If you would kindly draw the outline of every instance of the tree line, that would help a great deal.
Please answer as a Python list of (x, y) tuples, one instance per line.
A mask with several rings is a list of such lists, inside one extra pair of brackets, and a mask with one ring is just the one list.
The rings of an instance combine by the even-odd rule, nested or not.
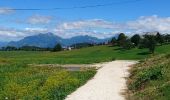
[(159, 45), (169, 44), (170, 42), (170, 34), (162, 34), (158, 32), (154, 35), (154, 34), (148, 32), (148, 33), (145, 34), (141, 36), (142, 35), (136, 34), (131, 37), (126, 36), (124, 33), (120, 33), (118, 37), (117, 38), (113, 37), (110, 42), (113, 46), (118, 46), (122, 48), (122, 49), (126, 49), (128, 50), (132, 48), (138, 47), (140, 49), (144, 48), (148, 48), (150, 53), (154, 53), (155, 49), (156, 46)]
[(57, 43), (59, 44), (56, 44), (54, 48), (45, 48), (34, 46), (23, 46), (18, 48), (14, 46), (10, 46), (2, 47), (0, 50), (3, 51), (61, 51), (62, 49), (62, 48), (61, 44)]

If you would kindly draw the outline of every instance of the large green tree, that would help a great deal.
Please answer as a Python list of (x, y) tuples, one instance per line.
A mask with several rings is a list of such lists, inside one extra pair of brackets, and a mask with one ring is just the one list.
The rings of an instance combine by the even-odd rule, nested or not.
[(163, 34), (162, 36), (158, 31), (156, 35), (156, 40), (158, 43), (162, 45), (164, 42)]
[(138, 46), (139, 43), (141, 38), (139, 34), (136, 34), (131, 37), (131, 42), (135, 44), (135, 46)]
[(156, 36), (152, 35), (144, 35), (144, 39), (145, 43), (144, 41), (145, 45), (144, 43), (145, 47), (147, 47), (151, 53), (154, 53), (157, 41), (156, 43)]

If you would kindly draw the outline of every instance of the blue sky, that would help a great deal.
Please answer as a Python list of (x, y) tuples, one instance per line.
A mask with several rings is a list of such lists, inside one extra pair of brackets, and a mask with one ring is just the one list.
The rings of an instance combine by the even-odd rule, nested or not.
[[(78, 35), (89, 35), (97, 37), (102, 38), (108, 37), (118, 32), (124, 32), (131, 33), (138, 32), (153, 31), (170, 32), (169, 25), (170, 27), (170, 16), (169, 12), (170, 8), (169, 3), (170, 5), (170, 0), (141, 0), (137, 1), (133, 0), (0, 0), (0, 40), (3, 41), (17, 40), (21, 39), (26, 36), (37, 34), (41, 32), (42, 33), (51, 32), (64, 38), (67, 38)], [(106, 6), (100, 7), (77, 9), (66, 9), (54, 10), (32, 11), (23, 11), (11, 10), (9, 9), (26, 8), (40, 8), (44, 9), (53, 8), (63, 8), (79, 6), (79, 7), (89, 5), (107, 4), (109, 3), (113, 3), (113, 5)], [(130, 3), (124, 3), (128, 1)]]

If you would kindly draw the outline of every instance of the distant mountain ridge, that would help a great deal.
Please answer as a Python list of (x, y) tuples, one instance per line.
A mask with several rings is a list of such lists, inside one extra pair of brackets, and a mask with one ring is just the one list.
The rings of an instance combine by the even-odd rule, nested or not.
[(13, 46), (17, 47), (26, 46), (31, 46), (44, 47), (48, 47), (52, 48), (53, 47), (58, 43), (59, 43), (64, 46), (67, 46), (72, 45), (78, 43), (96, 43), (107, 42), (109, 39), (110, 38), (106, 39), (99, 39), (95, 37), (93, 37), (86, 35), (71, 37), (73, 38), (64, 39), (60, 37), (55, 35), (52, 33), (47, 33), (45, 34), (41, 34), (25, 37), (24, 39), (17, 41), (13, 41), (8, 43), (7, 46)]
[(7, 45), (10, 46), (20, 47), (23, 46), (30, 46), (45, 47), (52, 47), (57, 43), (61, 43), (62, 42), (62, 38), (59, 37), (54, 35), (55, 34), (49, 33), (45, 34), (40, 34), (26, 37), (23, 39), (22, 40), (9, 42)]
[(0, 42), (0, 48), (7, 45), (9, 43), (7, 42)]

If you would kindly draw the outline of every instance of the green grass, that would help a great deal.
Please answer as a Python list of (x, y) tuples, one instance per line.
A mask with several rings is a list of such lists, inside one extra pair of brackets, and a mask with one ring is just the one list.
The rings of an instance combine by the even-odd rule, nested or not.
[[(147, 53), (148, 51), (148, 49), (139, 49), (135, 48), (131, 50), (122, 50), (117, 47), (101, 46), (97, 46), (93, 47), (83, 48), (81, 49), (69, 51), (55, 52), (48, 52), (30, 51), (1, 51), (0, 54), (0, 62), (1, 64), (8, 63), (17, 63), (15, 62), (31, 63), (52, 64), (85, 64), (102, 62), (106, 61), (110, 61), (116, 59), (138, 60), (143, 59), (150, 56), (151, 55)], [(165, 53), (169, 52), (170, 49), (170, 45), (164, 45), (162, 46), (158, 46), (156, 49), (155, 55), (156, 54)]]
[(3, 99), (8, 98), (10, 100), (58, 100), (63, 100), (66, 96), (72, 92), (77, 88), (82, 85), (88, 80), (92, 77), (93, 77), (96, 72), (96, 71), (92, 69), (81, 71), (68, 72), (63, 69), (59, 67), (31, 67), (24, 64), (14, 64), (12, 65), (1, 65), (0, 68), (0, 100), (5, 100)]
[[(77, 88), (86, 83), (86, 81), (93, 77), (96, 72), (94, 69), (87, 70), (81, 71), (76, 71), (70, 72), (63, 69), (59, 67), (36, 67), (26, 65), (28, 64), (88, 64), (101, 62), (115, 60), (115, 59), (140, 60), (151, 56), (153, 55), (148, 54), (148, 49), (139, 49), (135, 48), (130, 50), (122, 50), (117, 47), (101, 46), (96, 46), (94, 47), (84, 48), (76, 50), (68, 51), (57, 52), (37, 51), (0, 51), (0, 99), (4, 100), (6, 97), (11, 100), (16, 100), (20, 99), (25, 100), (63, 100), (66, 96), (72, 92)], [(163, 68), (158, 66), (155, 70), (150, 69), (144, 73), (148, 73), (145, 75), (142, 74), (141, 77), (145, 79), (142, 80), (138, 80), (142, 83), (149, 80), (150, 76), (156, 75), (160, 73), (160, 68)], [(164, 45), (156, 48), (155, 55), (163, 53), (168, 53), (170, 49), (170, 45)], [(165, 94), (169, 93), (170, 88), (167, 84), (169, 78), (166, 78), (166, 83), (162, 83), (162, 88), (159, 90), (165, 92)], [(134, 86), (131, 87), (133, 91), (140, 89), (141, 85), (137, 80)], [(139, 93), (140, 96), (145, 94)], [(154, 74), (149, 75), (150, 72)], [(154, 88), (150, 89), (154, 91)]]
[(128, 85), (129, 91), (130, 89), (131, 95), (129, 96), (129, 100), (169, 100), (170, 98), (170, 54), (166, 54), (168, 55), (161, 55), (150, 58), (143, 61), (143, 62), (136, 65), (132, 68), (130, 72), (131, 72), (131, 76), (129, 78)]

